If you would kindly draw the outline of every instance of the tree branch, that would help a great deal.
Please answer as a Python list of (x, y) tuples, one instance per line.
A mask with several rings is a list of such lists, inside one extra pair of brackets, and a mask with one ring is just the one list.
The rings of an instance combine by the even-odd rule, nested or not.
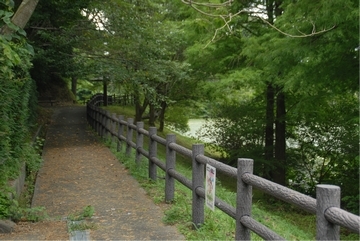
[(314, 23), (312, 23), (313, 27), (312, 31), (310, 34), (306, 34), (301, 32), (298, 30), (301, 34), (302, 35), (293, 35), (285, 32), (281, 30), (274, 25), (269, 22), (263, 18), (259, 17), (258, 18), (260, 19), (265, 23), (271, 27), (272, 28), (284, 35), (289, 36), (287, 37), (298, 38), (304, 38), (313, 36), (321, 34), (329, 31), (335, 28), (337, 26), (335, 25), (330, 28), (321, 30), (322, 31), (316, 31), (316, 28)]
[(213, 37), (210, 42), (205, 46), (207, 46), (214, 41), (219, 31), (227, 27), (230, 32), (233, 32), (229, 25), (233, 18), (243, 13), (250, 15), (259, 19), (263, 21), (264, 23), (280, 33), (286, 36), (294, 38), (304, 38), (313, 36), (321, 34), (330, 31), (336, 27), (336, 24), (330, 28), (321, 30), (322, 31), (316, 31), (316, 26), (312, 21), (313, 28), (311, 33), (307, 34), (299, 31), (300, 35), (295, 35), (287, 33), (274, 25), (264, 18), (256, 14), (256, 12), (245, 9), (241, 10), (234, 14), (230, 13), (226, 15), (222, 14), (215, 14), (206, 12), (198, 8), (198, 6), (203, 6), (217, 9), (231, 6), (234, 1), (233, 0), (229, 0), (223, 3), (216, 4), (214, 3), (200, 3), (195, 1), (189, 0), (181, 0), (183, 3), (188, 5), (194, 9), (198, 12), (204, 15), (211, 17), (216, 17), (220, 18), (224, 21), (224, 25), (216, 29)]
[[(23, 29), (26, 25), (33, 13), (39, 1), (40, 0), (23, 0), (20, 5), (16, 12), (13, 16), (11, 20), (13, 24), (14, 24), (20, 28)], [(15, 30), (6, 25), (1, 29), (0, 33), (6, 35), (11, 33)]]

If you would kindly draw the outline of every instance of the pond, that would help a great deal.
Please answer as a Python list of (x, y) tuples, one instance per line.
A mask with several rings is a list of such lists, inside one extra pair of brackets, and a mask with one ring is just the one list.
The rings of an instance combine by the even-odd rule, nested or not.
[(190, 130), (187, 132), (180, 133), (181, 135), (195, 139), (199, 139), (202, 141), (206, 142), (210, 142), (212, 140), (208, 138), (199, 138), (198, 133), (197, 133), (203, 126), (206, 122), (206, 119), (190, 119), (189, 118), (188, 123)]
[(188, 123), (190, 130), (182, 135), (189, 137), (193, 137), (197, 138), (197, 131), (201, 129), (206, 120), (204, 119), (190, 119), (189, 118)]

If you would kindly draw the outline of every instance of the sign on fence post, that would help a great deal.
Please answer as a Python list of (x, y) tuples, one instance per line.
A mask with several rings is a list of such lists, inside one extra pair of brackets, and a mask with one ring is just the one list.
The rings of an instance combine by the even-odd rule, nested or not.
[(214, 211), (215, 207), (215, 193), (216, 175), (216, 168), (211, 166), (212, 165), (207, 164), (206, 167), (206, 175), (205, 194), (206, 192), (205, 198), (206, 206), (212, 210)]

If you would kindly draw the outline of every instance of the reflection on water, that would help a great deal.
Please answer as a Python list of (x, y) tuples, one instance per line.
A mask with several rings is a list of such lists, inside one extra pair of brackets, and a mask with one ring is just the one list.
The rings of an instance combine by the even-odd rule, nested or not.
[(198, 139), (205, 142), (211, 142), (211, 140), (210, 138), (206, 138), (202, 137), (202, 138), (198, 136), (198, 132), (203, 126), (206, 122), (206, 120), (204, 119), (189, 119), (188, 122), (188, 126), (189, 124), (190, 131), (189, 131), (185, 133), (181, 133), (182, 135), (196, 139)]
[(198, 138), (197, 133), (197, 132), (205, 123), (205, 119), (189, 119), (188, 123), (190, 130), (182, 135), (189, 137), (193, 137)]
[(184, 136), (196, 139), (198, 139), (205, 142), (209, 142), (212, 140), (208, 138), (201, 138), (198, 136), (198, 132), (203, 126), (206, 122), (206, 120), (204, 119), (190, 119), (189, 118), (188, 123), (190, 130), (186, 132), (179, 132), (175, 130), (172, 130), (179, 133)]

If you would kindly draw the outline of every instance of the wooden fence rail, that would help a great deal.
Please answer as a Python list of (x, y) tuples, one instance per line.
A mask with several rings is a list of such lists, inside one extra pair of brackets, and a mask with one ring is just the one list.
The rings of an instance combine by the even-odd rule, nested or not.
[[(143, 122), (134, 123), (133, 119), (129, 118), (125, 121), (124, 116), (112, 114), (100, 108), (102, 101), (102, 95), (96, 95), (87, 103), (87, 117), (89, 125), (101, 136), (117, 143), (117, 150), (121, 151), (125, 143), (126, 154), (130, 155), (132, 149), (135, 149), (135, 162), (140, 163), (141, 157), (146, 157), (149, 162), (148, 174), (150, 179), (157, 180), (157, 166), (165, 172), (165, 201), (172, 201), (174, 197), (176, 180), (192, 191), (192, 222), (197, 227), (204, 223), (204, 202), (205, 196), (204, 179), (204, 165), (209, 164), (227, 176), (237, 180), (236, 208), (215, 196), (215, 206), (231, 217), (236, 220), (235, 240), (250, 240), (250, 231), (254, 232), (266, 240), (285, 240), (281, 236), (257, 221), (251, 217), (252, 199), (252, 186), (288, 203), (293, 204), (308, 212), (316, 215), (316, 240), (340, 240), (340, 226), (344, 227), (355, 233), (360, 233), (359, 225), (360, 217), (340, 208), (340, 188), (332, 185), (317, 185), (316, 199), (310, 197), (260, 177), (253, 174), (253, 159), (239, 158), (237, 169), (204, 155), (204, 144), (194, 144), (190, 150), (176, 143), (176, 136), (169, 133), (165, 139), (157, 135), (156, 127), (150, 127), (149, 131), (145, 130)], [(176, 170), (175, 165), (177, 153), (192, 159), (192, 179), (190, 180)], [(157, 144), (163, 145), (166, 149), (166, 158), (165, 163), (157, 158)], [(143, 148), (144, 136), (149, 139), (149, 151)], [(133, 141), (133, 132), (136, 132), (136, 142)]]
[[(126, 105), (130, 105), (134, 104), (134, 99), (133, 95), (117, 95), (113, 94), (107, 96), (107, 100), (109, 105), (114, 104)], [(104, 98), (103, 94), (99, 93), (98, 93), (94, 95), (89, 99), (91, 100), (87, 99), (84, 100), (84, 104), (88, 104), (86, 103), (95, 98), (98, 101), (104, 102)]]

